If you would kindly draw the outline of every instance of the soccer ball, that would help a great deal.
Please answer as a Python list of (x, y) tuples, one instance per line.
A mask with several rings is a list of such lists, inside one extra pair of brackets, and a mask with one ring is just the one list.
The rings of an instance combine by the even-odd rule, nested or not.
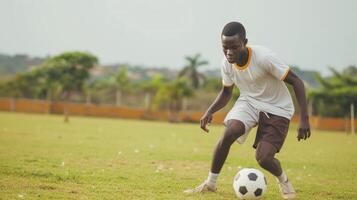
[(267, 186), (267, 182), (265, 177), (263, 173), (260, 171), (256, 169), (252, 168), (244, 168), (238, 172), (234, 178), (233, 185), (234, 190), (236, 195), (239, 199), (250, 200), (260, 199), (264, 194), (266, 192)]

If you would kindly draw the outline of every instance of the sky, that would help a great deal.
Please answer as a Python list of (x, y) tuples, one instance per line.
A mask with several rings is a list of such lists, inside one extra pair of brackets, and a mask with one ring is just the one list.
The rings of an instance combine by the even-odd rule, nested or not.
[(227, 0), (223, 1), (215, 0), (0, 0), (0, 53), (13, 54), (25, 53), (34, 56), (41, 56), (54, 55), (67, 51), (78, 50), (90, 52), (99, 57), (101, 64), (124, 63), (154, 67), (166, 67), (178, 69), (185, 65), (185, 57), (200, 53), (204, 59), (210, 62), (206, 69), (219, 69), (223, 56), (220, 37), (221, 31), (225, 24), (232, 21), (240, 21), (246, 28), (249, 44), (263, 45), (273, 50), (288, 64), (297, 65), (306, 70), (316, 70), (324, 73), (328, 72), (328, 65), (340, 70), (351, 64), (357, 65), (357, 1), (353, 0), (271, 0), (267, 1), (259, 0)]

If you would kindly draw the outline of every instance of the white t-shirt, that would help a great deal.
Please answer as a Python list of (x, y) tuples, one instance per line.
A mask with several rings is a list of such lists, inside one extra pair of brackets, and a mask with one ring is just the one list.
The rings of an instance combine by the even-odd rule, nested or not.
[(256, 45), (252, 46), (248, 46), (249, 54), (248, 63), (244, 66), (239, 66), (235, 64), (230, 64), (224, 57), (223, 61), (223, 65), (221, 69), (222, 81), (224, 85), (229, 86), (235, 84), (240, 90), (240, 96), (237, 101), (248, 101), (252, 106), (261, 111), (270, 113), (291, 119), (291, 118), (294, 113), (294, 106), (289, 92), (283, 81), (288, 73), (289, 69), (288, 65), (278, 58), (274, 52), (264, 47)]

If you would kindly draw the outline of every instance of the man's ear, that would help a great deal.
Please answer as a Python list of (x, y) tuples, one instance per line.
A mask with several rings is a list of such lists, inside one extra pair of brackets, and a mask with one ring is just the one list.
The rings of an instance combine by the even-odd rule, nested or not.
[(244, 41), (244, 45), (247, 45), (248, 41), (247, 37)]

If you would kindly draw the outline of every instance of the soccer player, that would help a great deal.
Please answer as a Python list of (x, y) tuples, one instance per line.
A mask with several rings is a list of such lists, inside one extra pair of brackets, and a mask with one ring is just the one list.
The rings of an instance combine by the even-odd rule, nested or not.
[(256, 150), (256, 159), (260, 166), (275, 176), (279, 183), (280, 190), (284, 199), (291, 199), (295, 197), (296, 193), (291, 183), (282, 168), (279, 160), (275, 158), (275, 154), (279, 152), (283, 144), (288, 132), (290, 120), (294, 113), (294, 106), (289, 92), (284, 82), (292, 85), (301, 109), (300, 112), (300, 122), (297, 137), (298, 141), (310, 137), (310, 128), (307, 111), (307, 105), (305, 93), (304, 84), (275, 53), (265, 47), (253, 45), (247, 46), (246, 32), (244, 26), (238, 22), (229, 22), (223, 29), (221, 36), (223, 51), (225, 55), (221, 69), (223, 87), (215, 100), (207, 110), (200, 121), (201, 128), (208, 133), (209, 131), (206, 126), (211, 122), (213, 114), (225, 106), (231, 98), (234, 85), (240, 89), (240, 96), (233, 107), (224, 119), (224, 123), (226, 128), (214, 151), (210, 171), (208, 177), (202, 184), (195, 188), (184, 191), (186, 193), (196, 193), (208, 191), (216, 192), (216, 181), (229, 152), (231, 145), (236, 141), (241, 144), (245, 141), (250, 131), (253, 127), (258, 126), (254, 144), (252, 145)]

